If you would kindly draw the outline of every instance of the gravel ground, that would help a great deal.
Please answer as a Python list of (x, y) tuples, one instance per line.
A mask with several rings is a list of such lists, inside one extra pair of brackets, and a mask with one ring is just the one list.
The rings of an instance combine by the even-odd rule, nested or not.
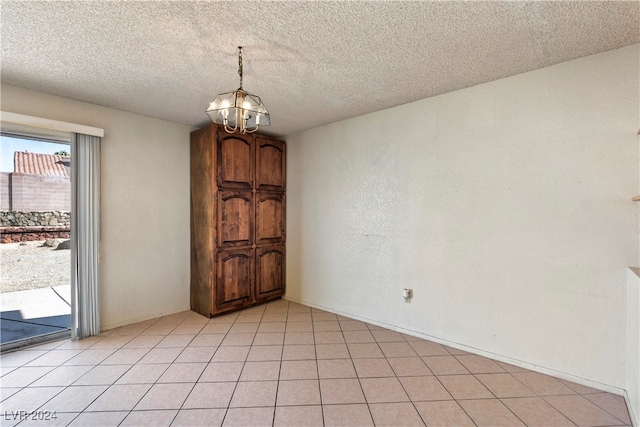
[(44, 241), (0, 244), (0, 293), (10, 292), (70, 284), (70, 250), (58, 250), (44, 245)]

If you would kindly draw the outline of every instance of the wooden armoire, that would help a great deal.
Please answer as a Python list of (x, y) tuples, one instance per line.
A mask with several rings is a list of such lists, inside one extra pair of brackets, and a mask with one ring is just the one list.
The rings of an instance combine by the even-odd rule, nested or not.
[(286, 142), (255, 134), (227, 133), (222, 127), (213, 124), (191, 133), (190, 151), (191, 207), (191, 309), (208, 317), (270, 301), (284, 295), (285, 285), (285, 218)]

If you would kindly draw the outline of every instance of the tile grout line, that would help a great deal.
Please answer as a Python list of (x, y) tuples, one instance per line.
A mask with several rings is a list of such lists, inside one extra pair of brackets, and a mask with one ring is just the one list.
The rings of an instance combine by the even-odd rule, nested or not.
[(274, 407), (272, 421), (272, 426), (276, 425), (275, 424), (277, 407), (278, 395), (280, 391), (280, 379), (282, 371), (282, 365), (283, 361), (284, 349), (286, 337), (286, 333), (288, 321), (288, 304), (287, 306), (287, 320), (285, 320), (285, 331), (283, 334), (283, 341), (278, 372), (278, 377), (276, 385), (276, 393), (274, 401)]
[[(619, 421), (626, 425), (626, 422), (621, 420), (618, 416), (613, 414), (608, 410), (597, 403), (592, 401), (586, 397), (581, 393), (579, 395), (588, 401), (604, 411)], [(630, 419), (631, 418), (629, 412), (627, 407), (626, 409), (626, 402), (625, 404), (625, 408), (627, 412), (626, 416)], [(599, 394), (597, 393), (588, 393), (591, 394)]]
[[(225, 413), (223, 417), (220, 425), (222, 426), (227, 418), (229, 414), (229, 410), (231, 409), (231, 405), (234, 396), (238, 388), (239, 382), (240, 384), (240, 379), (246, 365), (246, 358), (248, 358), (249, 350), (245, 359), (242, 363), (242, 367), (235, 382), (234, 389), (231, 394), (225, 410)], [(239, 313), (233, 320), (229, 328), (220, 342), (220, 344), (212, 357), (211, 361), (218, 352), (227, 336), (231, 333), (231, 330), (237, 321)]]
[[(206, 364), (204, 368), (200, 373), (197, 378), (194, 382), (189, 393), (188, 393), (173, 417), (169, 425), (173, 424), (180, 413), (180, 412), (191, 395), (203, 374), (206, 369)], [(188, 347), (190, 343), (192, 343), (195, 338), (198, 334), (204, 327), (204, 324), (184, 348), (172, 363), (169, 364), (169, 365), (158, 378), (159, 380), (172, 365)], [(209, 360), (210, 361), (213, 357), (217, 351), (217, 347)], [(178, 326), (182, 325), (186, 319), (181, 323)]]
[[(526, 427), (526, 423), (519, 417), (506, 405), (496, 396), (494, 392), (487, 387), (482, 381), (476, 377), (476, 373), (472, 372), (470, 368), (466, 365), (457, 356), (461, 355), (456, 355), (451, 353), (454, 359), (458, 361), (469, 373), (468, 375), (470, 375), (484, 387), (484, 388), (494, 397), (490, 399), (496, 399), (502, 405)], [(463, 406), (458, 403), (458, 404), (467, 415), (471, 419), (475, 422), (472, 417)], [(452, 395), (452, 396), (457, 403), (459, 401)], [(462, 400), (477, 400), (475, 399), (459, 399)]]
[(311, 312), (311, 324), (314, 341), (314, 354), (315, 358), (314, 360), (316, 367), (316, 372), (318, 384), (319, 397), (320, 403), (320, 408), (323, 425), (325, 425), (324, 414), (324, 406), (322, 396), (322, 389), (320, 381), (320, 376), (318, 364), (318, 359), (317, 346), (315, 338), (315, 323), (313, 319), (313, 312)]
[[(428, 424), (418, 409), (415, 405), (416, 402), (412, 399), (408, 392), (406, 388), (398, 376), (397, 373), (393, 367), (389, 362), (385, 353), (385, 358), (390, 366), (397, 380), (405, 393), (409, 399), (409, 401), (418, 415), (425, 426)], [(417, 353), (403, 335), (404, 343), (407, 343), (417, 357)]]

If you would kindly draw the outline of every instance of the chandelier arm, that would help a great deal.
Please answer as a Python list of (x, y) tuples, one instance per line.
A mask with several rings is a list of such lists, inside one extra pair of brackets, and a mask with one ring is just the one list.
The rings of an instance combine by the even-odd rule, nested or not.
[(227, 118), (225, 118), (224, 123), (224, 128), (227, 133), (233, 133), (237, 130), (238, 126), (237, 113), (237, 108), (234, 112), (235, 118), (234, 123), (235, 123), (233, 127), (231, 127), (229, 126), (229, 122)]

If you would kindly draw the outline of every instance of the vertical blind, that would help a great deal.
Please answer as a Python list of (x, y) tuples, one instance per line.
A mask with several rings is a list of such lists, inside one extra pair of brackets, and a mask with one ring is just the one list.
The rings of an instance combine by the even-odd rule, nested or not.
[(100, 137), (76, 133), (71, 133), (71, 175), (72, 197), (71, 232), (71, 298), (72, 302), (71, 327), (72, 340), (100, 334), (99, 289), (100, 208)]

